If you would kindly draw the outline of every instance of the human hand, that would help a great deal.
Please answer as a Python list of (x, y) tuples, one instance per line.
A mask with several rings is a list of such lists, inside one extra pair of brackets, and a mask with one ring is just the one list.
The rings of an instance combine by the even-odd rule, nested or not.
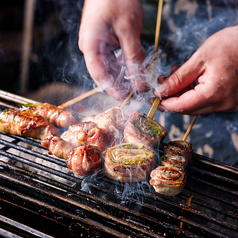
[[(139, 0), (132, 0), (128, 1), (120, 0), (102, 0), (98, 1), (92, 0), (86, 0), (84, 4), (79, 34), (79, 49), (83, 52), (87, 68), (91, 76), (97, 85), (108, 92), (108, 94), (117, 100), (123, 101), (131, 91), (132, 89), (139, 92), (144, 92), (149, 90), (149, 86), (145, 81), (145, 77), (142, 77), (144, 70), (142, 66), (143, 60), (143, 53), (140, 39), (140, 35), (143, 24), (143, 10)], [(114, 51), (121, 48), (125, 62), (115, 56)], [(126, 66), (128, 78), (125, 78), (122, 71), (123, 67), (121, 66)]]
[[(158, 85), (154, 90), (154, 96), (163, 98), (158, 108), (160, 110), (167, 110), (173, 112), (178, 112), (184, 114), (195, 115), (212, 113), (217, 112), (231, 112), (238, 109), (238, 36), (238, 26), (227, 28), (216, 33), (207, 39), (201, 46), (192, 56), (192, 57), (179, 68), (175, 72), (165, 79), (163, 83)], [(196, 81), (199, 83), (194, 87), (181, 93), (181, 90), (183, 90)], [(154, 99), (149, 99), (149, 103), (152, 104)]]

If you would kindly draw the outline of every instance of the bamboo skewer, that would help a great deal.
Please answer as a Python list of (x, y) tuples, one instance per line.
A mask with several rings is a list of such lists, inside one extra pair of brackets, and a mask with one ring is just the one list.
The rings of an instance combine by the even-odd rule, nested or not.
[(66, 108), (73, 105), (74, 104), (95, 94), (99, 92), (98, 91), (99, 87), (96, 88), (91, 90), (83, 94), (78, 96), (78, 97), (72, 99), (63, 104), (59, 105), (58, 108)]
[[(163, 0), (159, 0), (158, 5), (158, 10), (156, 26), (155, 43), (154, 51), (155, 55), (158, 50), (159, 39), (160, 31), (161, 22), (162, 14)], [(160, 98), (156, 98), (148, 114), (147, 115), (148, 117), (153, 118), (154, 115), (157, 109), (159, 104), (160, 104)]]
[(196, 120), (198, 116), (195, 116), (192, 121), (185, 134), (183, 138), (183, 141), (186, 141), (187, 138)]

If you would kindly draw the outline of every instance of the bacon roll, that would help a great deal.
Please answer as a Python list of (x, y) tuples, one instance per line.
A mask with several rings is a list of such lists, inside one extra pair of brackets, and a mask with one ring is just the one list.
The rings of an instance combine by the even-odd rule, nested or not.
[(67, 131), (64, 132), (61, 136), (64, 140), (69, 142), (75, 146), (76, 147), (83, 145), (88, 144), (96, 146), (100, 149), (101, 152), (104, 152), (107, 148), (109, 141), (108, 136), (105, 132), (105, 131), (100, 128), (98, 128), (96, 124), (93, 122), (83, 122), (85, 123), (80, 123), (74, 124), (69, 127)]
[(49, 150), (49, 154), (55, 155), (56, 157), (65, 159), (67, 162), (67, 167), (71, 170), (76, 174), (80, 176), (85, 176), (89, 175), (93, 173), (97, 170), (101, 168), (101, 153), (98, 147), (90, 145), (84, 145), (77, 147), (69, 142), (57, 136), (49, 136), (42, 141), (42, 146), (48, 148)]
[(95, 146), (87, 145), (83, 145), (72, 150), (67, 158), (67, 165), (69, 169), (70, 169), (76, 174), (80, 176), (86, 176), (90, 175), (94, 173), (101, 168), (101, 161), (100, 150)]
[(170, 196), (174, 196), (178, 194), (184, 189), (186, 181), (186, 175), (181, 168), (164, 166), (159, 166), (151, 172), (151, 178), (149, 182), (154, 188), (156, 192), (165, 195)]
[(30, 114), (26, 111), (22, 111), (15, 109), (10, 109), (3, 111), (0, 115), (0, 130), (6, 133), (17, 135), (25, 137), (30, 137), (34, 139), (38, 139), (42, 140), (43, 139), (49, 134), (60, 135), (60, 132), (58, 128), (49, 123), (47, 119), (40, 116), (35, 116)]
[(124, 141), (127, 143), (138, 143), (145, 144), (151, 146), (156, 146), (161, 142), (162, 142), (165, 137), (167, 134), (163, 126), (162, 127), (159, 123), (143, 114), (136, 112), (129, 117), (129, 118), (125, 124), (124, 135)]
[(156, 162), (156, 156), (152, 148), (146, 145), (138, 145), (130, 143), (124, 143), (112, 147), (107, 150), (104, 161), (104, 171), (107, 177), (116, 180), (123, 182), (137, 182), (145, 180), (149, 175), (150, 172), (154, 166)]
[(123, 134), (124, 126), (126, 121), (123, 110), (119, 107), (112, 107), (104, 112), (94, 116), (86, 117), (80, 120), (80, 122), (92, 121), (93, 122), (97, 125), (97, 127), (102, 129), (107, 133), (112, 145), (116, 144), (116, 142), (121, 140), (121, 135)]
[(74, 112), (69, 109), (65, 109), (57, 108), (59, 107), (46, 103), (42, 103), (44, 104), (25, 105), (21, 110), (25, 110), (34, 115), (35, 116), (40, 116), (46, 118), (50, 123), (55, 125), (58, 127), (63, 128), (67, 128), (71, 125), (77, 123), (78, 123), (78, 117)]
[(183, 156), (188, 160), (190, 160), (192, 158), (193, 150), (192, 144), (189, 143), (185, 141), (171, 141), (166, 145), (164, 145), (163, 149), (164, 153), (174, 155), (178, 155)]
[(177, 155), (164, 154), (160, 159), (160, 165), (163, 166), (172, 167), (176, 167), (180, 168), (184, 170), (188, 163), (187, 159), (183, 156)]

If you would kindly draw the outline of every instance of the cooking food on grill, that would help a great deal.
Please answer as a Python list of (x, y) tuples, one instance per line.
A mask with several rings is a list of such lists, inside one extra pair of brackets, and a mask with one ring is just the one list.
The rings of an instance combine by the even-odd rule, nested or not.
[(107, 177), (116, 180), (123, 182), (137, 182), (145, 180), (149, 175), (150, 172), (153, 168), (156, 162), (156, 156), (152, 148), (146, 145), (140, 145), (129, 143), (123, 143), (112, 147), (107, 150), (104, 161), (104, 171)]
[(93, 122), (83, 122), (85, 123), (80, 123), (74, 124), (69, 127), (67, 131), (63, 132), (61, 136), (64, 140), (69, 142), (75, 146), (76, 147), (86, 144), (97, 146), (100, 150), (102, 152), (106, 150), (109, 142), (108, 137), (104, 130), (101, 130), (103, 129), (97, 127), (97, 125)]
[(156, 146), (161, 142), (162, 142), (165, 137), (167, 134), (163, 126), (162, 126), (155, 120), (150, 118), (143, 114), (136, 112), (130, 116), (125, 125), (124, 134), (124, 141), (127, 143), (138, 143), (145, 144), (151, 146)]
[(100, 150), (95, 146), (87, 145), (83, 145), (72, 150), (67, 158), (67, 165), (69, 169), (70, 169), (76, 174), (80, 176), (87, 176), (94, 173), (99, 169), (101, 168), (101, 159)]
[(123, 110), (119, 107), (112, 107), (104, 112), (94, 116), (88, 117), (86, 117), (80, 120), (80, 122), (93, 121), (97, 126), (98, 127), (102, 129), (107, 133), (112, 144), (115, 144), (115, 141), (119, 141), (121, 138), (122, 133), (124, 128), (124, 125), (126, 121)]
[(160, 159), (160, 165), (170, 167), (176, 167), (180, 168), (184, 170), (188, 163), (187, 159), (183, 156), (178, 155), (164, 154)]
[(76, 114), (72, 111), (68, 109), (62, 109), (55, 106), (47, 103), (43, 103), (43, 104), (33, 104), (26, 105), (21, 108), (21, 110), (25, 110), (34, 115), (35, 116), (40, 116), (46, 118), (50, 123), (55, 125), (58, 127), (63, 128), (67, 128), (71, 125), (79, 122)]
[(6, 133), (17, 135), (25, 137), (30, 137), (35, 139), (39, 139), (41, 140), (45, 138), (50, 132), (55, 135), (60, 135), (60, 130), (51, 124), (50, 124), (48, 120), (40, 116), (35, 116), (30, 114), (26, 111), (22, 111), (15, 109), (8, 109), (0, 113), (0, 130)]
[(90, 145), (84, 145), (77, 147), (69, 142), (64, 140), (60, 137), (51, 135), (46, 138), (42, 141), (42, 146), (48, 148), (49, 150), (49, 154), (55, 155), (56, 157), (65, 159), (67, 161), (67, 165), (69, 169), (70, 169), (76, 174), (80, 176), (85, 176), (89, 175), (93, 173), (97, 170), (101, 168), (101, 153), (98, 147)]
[(65, 140), (58, 136), (57, 136), (49, 135), (51, 136), (47, 136), (43, 141), (42, 139), (41, 145), (44, 147), (49, 149), (48, 153), (54, 155), (59, 158), (67, 159), (68, 156), (70, 152), (76, 148), (76, 146), (75, 146), (69, 142), (65, 141)]
[(174, 196), (178, 194), (182, 191), (185, 186), (186, 180), (186, 174), (184, 173), (182, 169), (175, 167), (159, 166), (151, 172), (151, 176), (150, 183), (154, 188), (156, 192), (165, 195), (170, 196)]
[(178, 155), (184, 156), (187, 160), (190, 160), (192, 158), (193, 150), (192, 144), (189, 143), (185, 141), (171, 141), (166, 145), (165, 144), (163, 150), (165, 154)]

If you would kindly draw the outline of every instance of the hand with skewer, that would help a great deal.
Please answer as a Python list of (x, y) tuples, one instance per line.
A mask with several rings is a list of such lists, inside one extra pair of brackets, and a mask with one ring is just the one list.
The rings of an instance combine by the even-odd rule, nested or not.
[[(173, 112), (177, 112), (185, 114), (194, 115), (204, 114), (218, 112), (231, 112), (238, 109), (238, 73), (237, 69), (238, 59), (238, 26), (234, 27), (226, 28), (216, 33), (206, 40), (197, 51), (193, 54), (191, 58), (175, 71), (161, 83), (161, 81), (154, 90), (154, 96), (163, 98), (158, 108), (161, 110), (167, 110)], [(189, 90), (184, 89), (196, 81), (199, 83), (194, 87)], [(150, 99), (148, 103), (152, 104), (154, 99)]]
[[(145, 83), (145, 78), (141, 77), (143, 70), (143, 52), (140, 39), (140, 35), (143, 24), (143, 11), (142, 6), (139, 0), (129, 0), (131, 1), (117, 0), (113, 1), (109, 0), (102, 0), (98, 1), (90, 0), (86, 0), (84, 4), (80, 28), (79, 35), (79, 49), (83, 52), (88, 71), (95, 82), (97, 86), (108, 92), (109, 95), (117, 100), (122, 101), (125, 99), (132, 90), (140, 92), (145, 92), (149, 90), (149, 85)], [(122, 51), (121, 58), (116, 56), (114, 52), (120, 48)]]

